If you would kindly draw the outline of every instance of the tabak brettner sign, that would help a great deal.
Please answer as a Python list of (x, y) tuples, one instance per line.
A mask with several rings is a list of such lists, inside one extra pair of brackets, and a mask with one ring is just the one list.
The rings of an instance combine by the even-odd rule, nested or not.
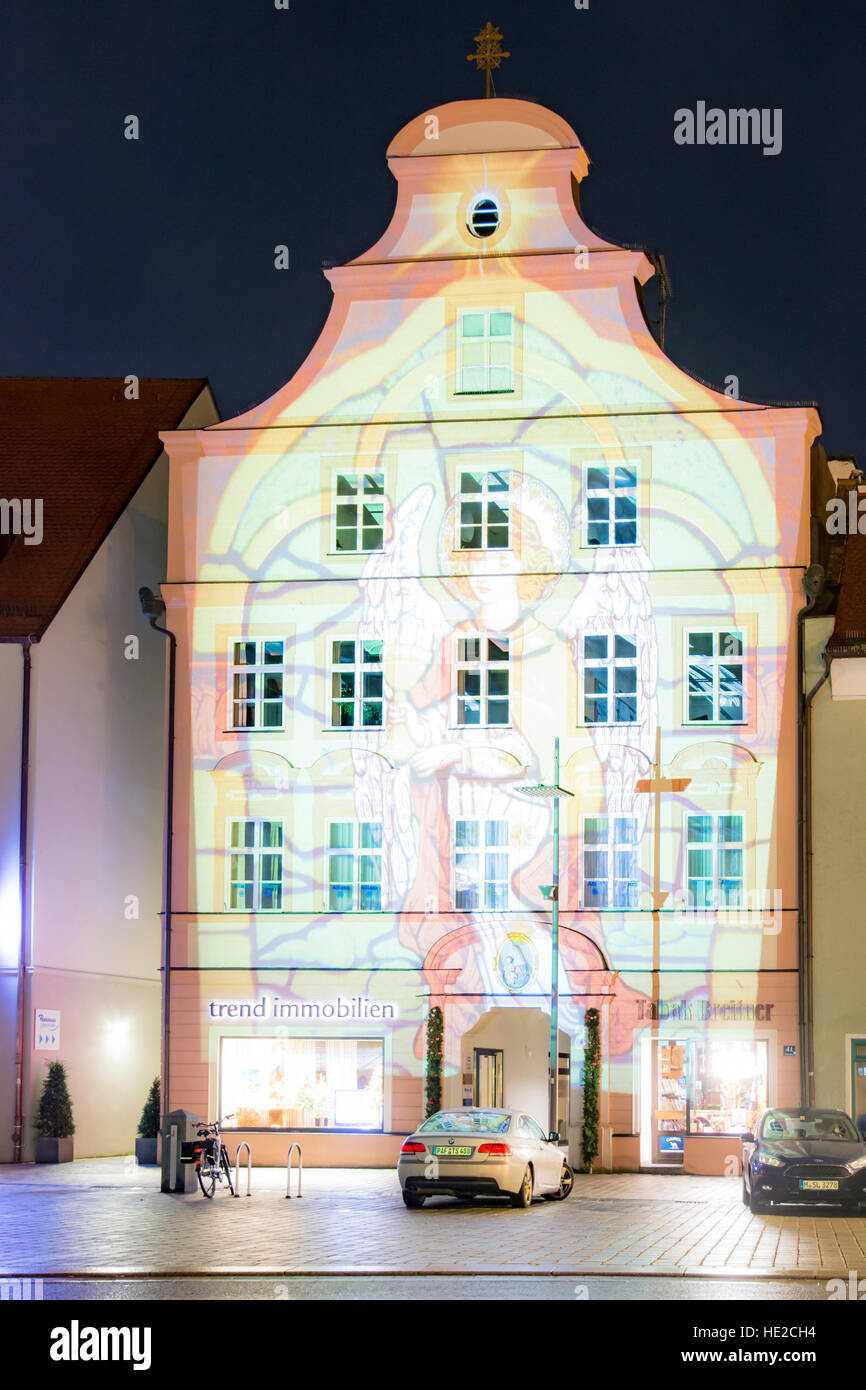
[(638, 1019), (642, 1021), (648, 1020), (696, 1022), (770, 1022), (775, 1004), (748, 1002), (732, 1000), (724, 1003), (711, 1003), (707, 998), (695, 998), (655, 1002), (640, 1000), (637, 1005)]
[(277, 1020), (293, 1019), (301, 1021), (336, 1020), (348, 1022), (395, 1019), (398, 1013), (396, 1004), (391, 1001), (375, 1001), (363, 996), (338, 996), (325, 1000), (287, 1000), (276, 995), (271, 996), (261, 995), (257, 1001), (216, 999), (208, 1000), (206, 1006), (208, 1016), (213, 1019), (244, 1019)]

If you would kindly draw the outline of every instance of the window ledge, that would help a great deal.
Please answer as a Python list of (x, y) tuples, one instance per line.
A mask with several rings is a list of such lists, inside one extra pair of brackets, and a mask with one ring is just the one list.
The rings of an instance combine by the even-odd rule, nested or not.
[[(389, 1136), (406, 1137), (407, 1131), (387, 1131), (381, 1128), (354, 1128), (334, 1125), (310, 1127), (293, 1126), (265, 1126), (259, 1125), (229, 1126), (222, 1125), (221, 1132), (225, 1134), (283, 1134), (336, 1135), (346, 1134), (359, 1135)], [(357, 1034), (354, 1040), (367, 1041), (367, 1035)], [(296, 1041), (298, 1037), (314, 1037), (310, 1032), (291, 1038)], [(342, 1036), (347, 1036), (344, 1028)], [(359, 1022), (367, 1022), (370, 1020), (359, 1020)], [(311, 1020), (304, 1020), (307, 1024)], [(332, 1020), (323, 1020), (327, 1023)]]
[(281, 908), (268, 909), (263, 907), (243, 908), (233, 908), (226, 907), (224, 910), (224, 915), (233, 916), (244, 916), (264, 914), (269, 916), (282, 914), (288, 910)]
[(684, 720), (681, 726), (693, 729), (721, 729), (741, 727), (748, 727), (752, 721), (747, 719), (736, 721), (692, 721)]
[(522, 907), (516, 907), (509, 905), (508, 907), (492, 908), (484, 906), (473, 908), (457, 908), (452, 906), (449, 911), (453, 913), (462, 913), (471, 914), (482, 913), (515, 914), (527, 910)]
[(461, 733), (468, 731), (488, 732), (509, 731), (514, 728), (513, 724), (510, 723), (506, 724), (489, 725), (482, 724), (472, 725), (466, 724), (451, 725), (447, 726), (448, 732)]
[(367, 556), (385, 553), (385, 546), (372, 550), (342, 551), (329, 551), (325, 553), (328, 558), (349, 558), (353, 559), (360, 558), (366, 558)]
[(378, 915), (387, 915), (394, 910), (384, 906), (373, 909), (362, 909), (358, 908), (344, 909), (335, 909), (325, 905), (321, 910), (321, 915), (325, 915), (333, 917), (343, 917), (347, 915), (355, 915), (367, 917)]
[(469, 391), (454, 391), (453, 394), (456, 397), (486, 396), (495, 395), (515, 394), (515, 387), (510, 388), (504, 388), (493, 390)]
[[(584, 912), (588, 912), (607, 914), (636, 914), (641, 912), (650, 913), (653, 909), (642, 909), (638, 907), (599, 907), (596, 905), (590, 905), (582, 904), (578, 910)], [(574, 909), (567, 909), (564, 904), (560, 904), (560, 911)]]
[(235, 728), (225, 729), (221, 732), (223, 736), (248, 734), (253, 735), (285, 733), (286, 729), (285, 725), (280, 726), (252, 726), (244, 728)]
[(385, 725), (377, 725), (375, 726), (331, 726), (323, 727), (320, 732), (329, 734), (332, 733), (342, 733), (346, 734), (355, 733), (370, 733), (383, 734), (387, 732)]
[(582, 723), (576, 726), (578, 730), (589, 731), (602, 728), (607, 729), (633, 729), (639, 727), (640, 720), (634, 720), (630, 721), (600, 721), (589, 723)]

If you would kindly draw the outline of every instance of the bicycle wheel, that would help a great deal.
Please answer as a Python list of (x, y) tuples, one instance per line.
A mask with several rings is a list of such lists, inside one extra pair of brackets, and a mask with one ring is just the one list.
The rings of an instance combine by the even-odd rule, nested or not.
[(221, 1163), (228, 1185), (230, 1193), (234, 1196), (230, 1163), (226, 1148), (222, 1145), (221, 1156)]
[(214, 1194), (216, 1179), (214, 1167), (209, 1156), (204, 1163), (198, 1163), (197, 1168), (198, 1178), (201, 1189), (205, 1197), (212, 1198)]

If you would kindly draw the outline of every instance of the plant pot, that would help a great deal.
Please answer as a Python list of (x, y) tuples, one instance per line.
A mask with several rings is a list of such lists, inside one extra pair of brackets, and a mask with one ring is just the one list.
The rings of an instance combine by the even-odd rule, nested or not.
[(158, 1141), (157, 1137), (149, 1138), (137, 1137), (135, 1141), (135, 1155), (137, 1164), (144, 1166), (155, 1166), (157, 1162), (157, 1147)]
[(73, 1151), (74, 1141), (72, 1137), (61, 1138), (40, 1137), (35, 1139), (35, 1151), (34, 1158), (36, 1164), (72, 1162), (74, 1155)]

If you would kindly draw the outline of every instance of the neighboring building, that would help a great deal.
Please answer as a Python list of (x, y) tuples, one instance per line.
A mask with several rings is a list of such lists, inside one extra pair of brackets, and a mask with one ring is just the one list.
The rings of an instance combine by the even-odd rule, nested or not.
[(829, 586), (839, 593), (834, 612), (807, 619), (805, 691), (811, 692), (808, 751), (811, 834), (808, 859), (811, 871), (810, 945), (814, 1080), (812, 1096), (816, 1104), (845, 1110), (858, 1120), (866, 1118), (866, 940), (863, 929), (866, 898), (866, 856), (863, 849), (866, 801), (866, 535), (856, 530), (858, 502), (866, 514), (866, 486), (850, 460), (830, 460), (821, 471), (823, 506), (815, 512), (827, 524), (826, 497), (842, 498), (842, 536), (834, 543), (824, 536), (821, 551)]
[[(21, 1158), (32, 1159), (32, 1123), (48, 1061), (64, 1061), (74, 1108), (76, 1156), (129, 1153), (147, 1091), (160, 1066), (160, 984), (165, 642), (151, 633), (140, 613), (137, 590), (165, 573), (168, 468), (157, 433), (168, 424), (194, 428), (217, 420), (209, 389), (203, 380), (141, 380), (138, 389), (122, 380), (0, 378), (0, 478), (0, 1090), (0, 1163), (15, 1159), (18, 986), (23, 1002)], [(29, 663), (29, 750), (21, 744)], [(22, 818), (22, 762), (28, 774)], [(48, 1024), (59, 1011), (59, 1034)]]
[(575, 199), (590, 162), (576, 135), (558, 115), (529, 102), (498, 99), (449, 103), (408, 123), (387, 151), (398, 186), (396, 213), (378, 244), (347, 265), (327, 271), (335, 301), (318, 343), (292, 380), (259, 408), (211, 428), (163, 433), (172, 471), (166, 618), (179, 640), (170, 1105), (234, 1119), (260, 1162), (285, 1162), (287, 1136), (303, 1129), (305, 1162), (388, 1163), (423, 1112), (426, 1017), (432, 1003), (445, 1009), (445, 1104), (507, 1103), (546, 1119), (550, 980), (551, 809), (519, 788), (551, 779), (554, 735), (562, 740), (562, 831), (559, 1124), (577, 1154), (586, 1008), (601, 1008), (603, 1162), (621, 1167), (682, 1162), (690, 1170), (724, 1172), (761, 1105), (799, 1102), (798, 960), (797, 625), (809, 552), (810, 449), (821, 425), (814, 407), (749, 404), (702, 384), (665, 358), (646, 323), (639, 288), (654, 272), (647, 254), (607, 243), (582, 221)]

